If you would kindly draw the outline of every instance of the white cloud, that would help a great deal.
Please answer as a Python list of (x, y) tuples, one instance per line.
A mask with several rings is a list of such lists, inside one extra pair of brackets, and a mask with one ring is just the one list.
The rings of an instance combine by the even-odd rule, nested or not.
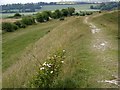
[(40, 2), (56, 2), (61, 0), (0, 0), (0, 4), (6, 4), (19, 3), (28, 3), (35, 2), (33, 3)]

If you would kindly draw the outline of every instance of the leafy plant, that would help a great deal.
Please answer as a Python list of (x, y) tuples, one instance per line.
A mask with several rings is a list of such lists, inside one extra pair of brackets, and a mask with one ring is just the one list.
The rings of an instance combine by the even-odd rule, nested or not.
[(35, 19), (34, 18), (30, 16), (25, 16), (27, 17), (23, 17), (21, 21), (23, 24), (27, 25), (31, 25), (35, 23)]
[(21, 14), (17, 13), (13, 16), (16, 17), (21, 17)]
[(64, 50), (57, 52), (57, 54), (55, 54), (47, 59), (42, 65), (41, 62), (39, 66), (38, 64), (38, 68), (37, 73), (33, 78), (31, 82), (29, 82), (30, 87), (35, 88), (50, 88), (55, 79), (58, 75), (61, 69), (63, 62), (64, 64), (65, 54), (65, 50)]
[(2, 30), (6, 31), (7, 32), (12, 32), (18, 29), (18, 26), (12, 23), (7, 22), (3, 22), (2, 25)]
[(40, 22), (44, 22), (44, 19), (41, 13), (37, 13), (36, 18), (37, 21)]

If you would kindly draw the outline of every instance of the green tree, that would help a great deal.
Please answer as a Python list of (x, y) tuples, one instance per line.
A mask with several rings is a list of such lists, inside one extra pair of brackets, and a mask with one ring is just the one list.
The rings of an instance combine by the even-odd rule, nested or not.
[(25, 28), (27, 26), (25, 24), (20, 21), (17, 21), (13, 23), (18, 26), (20, 28)]
[(72, 7), (68, 7), (68, 12), (70, 16), (74, 15), (72, 14), (75, 13), (75, 8)]
[(44, 19), (41, 13), (37, 13), (36, 18), (37, 21), (40, 22), (44, 22)]
[(55, 10), (56, 16), (56, 18), (60, 18), (62, 15), (60, 11), (61, 10), (56, 9), (58, 10)]
[(54, 12), (52, 12), (51, 16), (52, 18), (57, 19), (57, 14)]
[(94, 9), (93, 4), (92, 6), (91, 4), (90, 9)]
[(17, 21), (13, 23), (18, 26), (20, 28), (22, 23), (20, 22), (22, 21)]
[(21, 17), (21, 14), (17, 13), (13, 16), (16, 17)]
[(68, 13), (68, 9), (62, 9), (61, 12), (63, 16), (68, 16), (69, 12)]
[(7, 32), (12, 32), (18, 29), (18, 26), (12, 23), (7, 22), (3, 22), (5, 23), (2, 23), (2, 30), (6, 31)]
[(22, 18), (21, 22), (26, 25), (31, 25), (35, 23), (35, 19), (33, 17), (29, 16), (26, 16)]
[(42, 12), (42, 16), (44, 20), (45, 21), (49, 21), (49, 16), (48, 12), (44, 11)]

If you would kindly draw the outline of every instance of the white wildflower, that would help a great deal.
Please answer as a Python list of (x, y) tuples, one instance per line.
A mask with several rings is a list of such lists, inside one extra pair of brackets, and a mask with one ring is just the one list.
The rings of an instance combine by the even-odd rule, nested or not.
[(44, 61), (43, 66), (46, 66), (46, 62), (45, 63)]
[(53, 59), (54, 59), (54, 57), (50, 57)]
[(45, 66), (51, 67), (50, 64), (48, 64)]
[(61, 61), (61, 63), (64, 63), (64, 61)]
[(54, 71), (49, 72), (52, 74), (53, 72)]
[(57, 55), (54, 55), (54, 57), (57, 57)]
[(65, 52), (65, 50), (62, 51)]
[(40, 70), (44, 70), (46, 68), (43, 67), (41, 68), (40, 69)]

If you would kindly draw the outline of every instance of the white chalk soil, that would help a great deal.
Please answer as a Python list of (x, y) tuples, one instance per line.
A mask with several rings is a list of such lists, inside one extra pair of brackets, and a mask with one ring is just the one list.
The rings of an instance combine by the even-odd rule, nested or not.
[[(92, 21), (88, 19), (90, 19), (89, 16), (86, 16), (84, 20), (84, 24), (85, 23), (90, 26), (88, 27), (90, 28), (89, 30), (91, 31), (92, 37), (90, 48), (91, 48), (91, 53), (97, 53), (95, 54), (95, 58), (97, 61), (98, 67), (101, 67), (100, 70), (101, 68), (101, 72), (99, 73), (98, 74), (98, 78), (97, 76), (96, 83), (102, 84), (101, 83), (105, 85), (103, 85), (104, 87), (102, 88), (110, 86), (113, 87), (111, 86), (115, 87), (119, 87), (120, 85), (118, 84), (120, 81), (120, 79), (118, 77), (118, 56), (116, 54), (110, 53), (110, 51), (119, 49), (116, 47), (118, 47), (117, 44), (118, 46), (117, 42), (115, 43), (112, 42), (109, 37), (106, 36), (105, 31), (104, 29), (100, 28), (98, 28), (95, 24), (91, 22)], [(117, 54), (117, 51), (116, 52)]]

